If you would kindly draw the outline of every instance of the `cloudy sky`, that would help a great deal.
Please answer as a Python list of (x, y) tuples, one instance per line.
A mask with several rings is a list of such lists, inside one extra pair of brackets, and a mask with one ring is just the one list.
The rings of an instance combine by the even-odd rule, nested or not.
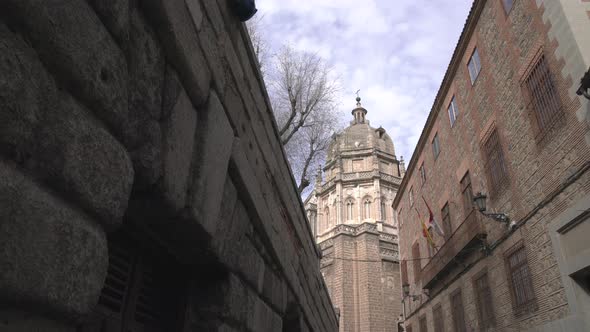
[(413, 151), (467, 16), (472, 0), (261, 0), (257, 0), (258, 16), (262, 16), (261, 23), (263, 34), (269, 45), (271, 54), (286, 42), (296, 49), (318, 53), (332, 66), (334, 74), (339, 77), (342, 86), (340, 107), (348, 123), (351, 111), (355, 104), (355, 91), (359, 89), (363, 105), (368, 111), (368, 117), (373, 127), (383, 126), (393, 138), (398, 158), (401, 154), (408, 162)]

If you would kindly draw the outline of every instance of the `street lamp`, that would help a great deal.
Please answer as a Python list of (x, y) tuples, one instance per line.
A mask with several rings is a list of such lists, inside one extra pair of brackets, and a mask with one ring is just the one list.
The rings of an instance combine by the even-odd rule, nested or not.
[(507, 214), (501, 213), (491, 213), (485, 212), (487, 208), (486, 205), (487, 197), (484, 193), (478, 192), (473, 199), (474, 202), (477, 208), (481, 214), (485, 216), (500, 222), (509, 223), (510, 219)]
[(580, 86), (576, 92), (577, 95), (582, 95), (586, 98), (590, 100), (590, 91), (589, 93), (590, 87), (590, 67), (589, 70), (585, 73), (581, 79), (580, 84)]
[(421, 295), (411, 295), (410, 292), (410, 285), (406, 283), (402, 285), (402, 289), (404, 298), (411, 297), (413, 301), (415, 301), (420, 298), (421, 298)]

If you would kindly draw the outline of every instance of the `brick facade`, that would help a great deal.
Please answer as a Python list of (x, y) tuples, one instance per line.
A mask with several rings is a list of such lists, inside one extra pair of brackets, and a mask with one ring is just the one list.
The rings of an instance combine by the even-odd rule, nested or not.
[(279, 139), (278, 131), (247, 32), (226, 0), (64, 1), (40, 1), (19, 0), (0, 3), (0, 179), (0, 331), (337, 331), (337, 318), (319, 267), (319, 253), (306, 221), (304, 210)]
[[(441, 307), (445, 331), (462, 330), (453, 324), (453, 317), (464, 317), (461, 322), (467, 330), (482, 330), (482, 315), (474, 285), (483, 272), (487, 274), (494, 319), (491, 330), (505, 331), (546, 330), (566, 330), (583, 323), (583, 318), (574, 318), (575, 309), (563, 283), (568, 283), (558, 265), (560, 254), (556, 254), (552, 239), (558, 216), (585, 202), (590, 194), (590, 147), (585, 141), (588, 125), (578, 117), (588, 102), (573, 93), (583, 72), (579, 72), (580, 77), (573, 77), (563, 68), (569, 68), (568, 59), (557, 55), (557, 49), (562, 42), (548, 33), (551, 26), (543, 18), (545, 7), (529, 0), (515, 1), (507, 12), (500, 0), (476, 0), (474, 4), (403, 181), (394, 203), (400, 226), (400, 260), (419, 260), (418, 276), (409, 268), (410, 296), (403, 298), (407, 324), (417, 329), (420, 317), (426, 317), (428, 329), (434, 329), (433, 308)], [(531, 94), (525, 82), (534, 67), (543, 56), (547, 64), (559, 104), (559, 114), (545, 127), (540, 127)], [(447, 238), (435, 234), (434, 241), (437, 247), (430, 258), (427, 241), (423, 236), (416, 209), (424, 216), (427, 210), (422, 197), (428, 202), (437, 220), (442, 223), (442, 208), (449, 204), (451, 235)], [(467, 173), (470, 177), (472, 193), (482, 192), (487, 194), (487, 212), (506, 212), (514, 223), (512, 227), (483, 216), (473, 208), (464, 206), (464, 186), (460, 183)], [(528, 265), (526, 271), (512, 276), (508, 263), (509, 253), (522, 244)], [(516, 279), (532, 284), (534, 302), (525, 310), (520, 310), (519, 303), (522, 294), (512, 286)], [(482, 70), (472, 83), (468, 70), (468, 64), (475, 50), (479, 55)], [(452, 312), (451, 299), (460, 290), (464, 313)], [(458, 110), (457, 120), (451, 127), (447, 110), (453, 96)], [(490, 154), (484, 147), (495, 134), (499, 143), (499, 152)], [(440, 155), (434, 159), (431, 143), (436, 134), (440, 142)], [(412, 244), (419, 242), (421, 257), (412, 257)], [(418, 168), (422, 164), (426, 171), (426, 182), (422, 181)], [(410, 201), (410, 187), (414, 198), (412, 207)], [(494, 181), (502, 173), (500, 183)]]

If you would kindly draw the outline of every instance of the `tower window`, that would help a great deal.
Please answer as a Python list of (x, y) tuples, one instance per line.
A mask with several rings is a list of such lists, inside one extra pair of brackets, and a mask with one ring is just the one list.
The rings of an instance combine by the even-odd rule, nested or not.
[(364, 219), (366, 219), (370, 218), (371, 203), (370, 199), (365, 199), (364, 204)]
[(348, 220), (353, 220), (354, 202), (351, 200), (350, 200), (346, 203), (347, 207), (347, 211), (346, 218)]
[(475, 48), (471, 57), (468, 63), (468, 68), (471, 81), (472, 85), (474, 84), (481, 70), (481, 64), (479, 54), (477, 48)]

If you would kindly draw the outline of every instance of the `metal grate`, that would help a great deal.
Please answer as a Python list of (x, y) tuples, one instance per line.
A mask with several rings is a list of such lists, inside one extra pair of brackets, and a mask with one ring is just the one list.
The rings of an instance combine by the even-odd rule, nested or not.
[(546, 60), (542, 55), (526, 79), (526, 83), (534, 112), (536, 117), (538, 126), (541, 131), (551, 126), (556, 118), (561, 114), (561, 106), (555, 84)]
[(508, 175), (503, 152), (501, 144), (500, 145), (499, 134), (495, 128), (493, 131), (485, 142), (484, 149), (486, 156), (486, 171), (488, 175), (490, 187), (490, 191), (493, 193), (498, 192), (508, 179)]
[(419, 331), (422, 332), (427, 332), (427, 321), (425, 316), (421, 316), (419, 320)]
[(464, 313), (464, 309), (462, 301), (462, 295), (460, 290), (451, 295), (451, 301), (452, 317), (454, 325), (455, 332), (466, 332), (466, 329)]
[(433, 314), (434, 332), (444, 332), (444, 323), (442, 310), (442, 306), (439, 304), (433, 308)]
[(466, 172), (466, 173), (460, 182), (461, 188), (465, 215), (469, 214), (473, 208), (473, 194), (469, 172)]
[(442, 220), (442, 224), (445, 240), (449, 239), (452, 233), (451, 219), (450, 212), (450, 208), (448, 203), (447, 201), (441, 210)]
[(518, 315), (536, 310), (534, 289), (533, 288), (532, 280), (528, 266), (525, 248), (521, 246), (509, 255), (507, 259), (507, 262), (510, 273), (510, 278), (515, 310), (515, 314)]
[(480, 327), (484, 329), (490, 328), (495, 326), (495, 317), (493, 308), (491, 290), (488, 283), (488, 276), (485, 272), (484, 274), (475, 279), (474, 284), (476, 296), (478, 313), (480, 322)]

